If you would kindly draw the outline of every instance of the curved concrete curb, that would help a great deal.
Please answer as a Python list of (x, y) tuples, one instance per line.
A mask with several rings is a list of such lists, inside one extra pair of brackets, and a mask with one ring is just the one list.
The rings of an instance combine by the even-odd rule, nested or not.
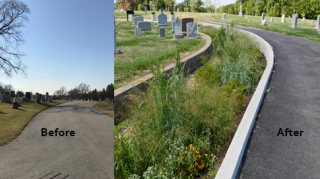
[[(254, 93), (252, 98), (247, 108), (240, 124), (233, 138), (226, 155), (218, 172), (215, 178), (218, 179), (226, 179), (235, 178), (237, 174), (239, 166), (241, 162), (243, 155), (245, 149), (251, 132), (257, 115), (265, 93), (267, 87), (271, 77), (274, 66), (274, 53), (270, 44), (260, 37), (253, 33), (244, 30), (238, 29), (242, 32), (247, 34), (251, 37), (258, 43), (260, 47), (260, 51), (265, 55), (267, 62), (267, 66)], [(209, 23), (199, 22), (199, 24), (220, 27), (220, 25), (214, 25)]]
[[(119, 88), (115, 90), (114, 99), (114, 104), (115, 122), (116, 124), (116, 113), (120, 112), (124, 107), (123, 102), (127, 101), (129, 98), (129, 94), (133, 92), (137, 89), (141, 90), (145, 90), (148, 87), (147, 82), (154, 77), (151, 73), (137, 80)], [(185, 73), (191, 73), (195, 71), (197, 67), (199, 67), (198, 68), (202, 66), (202, 60), (200, 56), (206, 57), (205, 56), (212, 53), (213, 49), (211, 37), (205, 34), (197, 32), (197, 34), (201, 34), (203, 38), (207, 40), (206, 43), (201, 49), (194, 53), (180, 60), (182, 64), (182, 68), (184, 65), (184, 69), (183, 69)], [(171, 76), (170, 75), (175, 65), (171, 63), (171, 65), (166, 66), (164, 70), (167, 76)]]

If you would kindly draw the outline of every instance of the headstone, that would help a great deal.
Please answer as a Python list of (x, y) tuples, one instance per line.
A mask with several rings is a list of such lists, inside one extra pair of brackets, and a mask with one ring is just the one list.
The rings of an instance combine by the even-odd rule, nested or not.
[(167, 19), (167, 15), (163, 14), (159, 14), (161, 15), (158, 15), (158, 27), (168, 26)]
[(271, 17), (270, 22), (273, 22), (273, 18), (272, 19)]
[(12, 109), (18, 109), (18, 103), (16, 102), (14, 102), (12, 106)]
[(302, 21), (305, 21), (305, 17), (303, 17)]
[(243, 17), (242, 10), (242, 2), (240, 5), (239, 16)]
[(282, 23), (285, 23), (285, 15), (283, 13), (281, 20)]
[(120, 13), (124, 13), (124, 10), (122, 9), (121, 8)]
[(136, 28), (135, 31), (135, 36), (141, 36), (142, 35), (141, 30), (141, 28)]
[(36, 99), (36, 103), (40, 104), (40, 98), (39, 95)]
[(19, 107), (21, 107), (20, 102), (21, 104), (21, 99), (19, 97), (15, 97), (14, 100), (14, 102), (17, 102)]
[(175, 31), (176, 21), (173, 21), (171, 22), (172, 26), (172, 31), (171, 29), (170, 33), (175, 33)]
[(45, 95), (41, 96), (41, 101), (45, 102), (46, 100), (45, 101), (45, 96), (43, 96)]
[(186, 24), (190, 22), (194, 22), (194, 19), (192, 18), (184, 18), (182, 19), (181, 20), (182, 30), (182, 34), (187, 35), (187, 28)]
[(262, 22), (264, 20), (265, 14), (266, 13), (262, 13), (261, 20)]
[(298, 23), (298, 27), (301, 27), (301, 25), (299, 21)]
[(142, 31), (151, 31), (151, 22), (147, 22), (141, 21), (139, 23), (138, 21), (137, 27), (142, 29), (140, 30)]
[(177, 16), (175, 28), (175, 33), (174, 38), (175, 40), (179, 39), (183, 39), (184, 38), (184, 34), (183, 36), (182, 31), (181, 21)]
[(116, 33), (114, 29), (114, 53), (116, 54), (120, 54), (120, 50), (121, 49), (117, 48), (116, 37)]
[(160, 35), (157, 37), (165, 37), (165, 27), (160, 27)]
[(246, 19), (248, 18), (246, 17), (245, 17)]
[(28, 102), (30, 100), (28, 98), (24, 97), (22, 98), (22, 102)]
[(13, 97), (11, 98), (15, 97), (15, 91), (11, 91), (10, 93), (10, 97)]
[(248, 19), (248, 22), (251, 22), (251, 19)]
[(154, 14), (149, 15), (151, 16), (151, 20), (154, 21), (156, 21), (156, 15)]
[(222, 20), (226, 20), (226, 13), (223, 13), (221, 16), (221, 18)]
[(317, 23), (315, 28), (314, 29), (320, 30), (320, 13), (317, 17)]
[(292, 28), (297, 28), (297, 25), (298, 17), (295, 13), (292, 18)]
[(177, 12), (179, 12), (179, 8), (177, 8)]
[(170, 14), (170, 21), (174, 21), (175, 19), (175, 14)]
[(311, 25), (314, 25), (314, 20), (312, 18), (311, 23)]
[(25, 96), (30, 100), (31, 100), (31, 92), (26, 92)]
[(49, 103), (50, 102), (52, 102), (52, 97), (50, 95), (48, 98)]
[(144, 21), (144, 20), (143, 16), (138, 16), (134, 15), (135, 17), (133, 19), (133, 24), (132, 25), (136, 27), (138, 22)]
[(132, 21), (133, 19), (133, 15), (135, 14), (129, 14), (128, 17), (129, 15), (129, 20)]
[(2, 94), (1, 101), (0, 102), (11, 103), (11, 98), (9, 94)]
[(18, 96), (21, 97), (23, 97), (23, 93), (22, 92), (18, 92)]
[(48, 92), (46, 92), (45, 99), (47, 102), (48, 100), (48, 96), (49, 96)]
[(192, 22), (188, 22), (190, 23), (187, 23), (187, 39), (197, 39), (196, 32), (196, 24)]
[(291, 16), (288, 17), (291, 18)]
[(163, 8), (161, 6), (161, 9), (159, 11), (159, 15), (162, 14), (163, 14)]
[(197, 28), (197, 32), (201, 32), (198, 26)]
[(261, 24), (262, 25), (267, 25), (266, 20), (264, 19)]

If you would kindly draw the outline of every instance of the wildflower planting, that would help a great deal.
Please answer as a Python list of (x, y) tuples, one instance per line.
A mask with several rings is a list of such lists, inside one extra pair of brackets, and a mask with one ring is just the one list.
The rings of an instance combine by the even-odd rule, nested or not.
[(115, 127), (114, 149), (115, 155), (115, 178), (193, 178), (197, 176), (201, 176), (214, 169), (218, 157), (223, 156), (236, 130), (238, 123), (236, 116), (244, 113), (245, 109), (244, 99), (248, 93), (253, 91), (256, 82), (262, 74), (264, 66), (262, 55), (257, 46), (250, 38), (238, 32), (233, 26), (219, 29), (204, 27), (208, 29), (204, 33), (210, 35), (215, 45), (214, 49), (215, 55), (208, 59), (203, 59), (205, 65), (197, 71), (195, 78), (196, 85), (192, 88), (187, 88), (186, 80), (181, 69), (179, 52), (175, 53), (176, 66), (169, 80), (161, 70), (163, 66), (158, 65), (151, 69), (155, 77), (149, 83), (148, 91), (133, 95), (127, 107), (129, 112), (126, 116), (127, 121)]

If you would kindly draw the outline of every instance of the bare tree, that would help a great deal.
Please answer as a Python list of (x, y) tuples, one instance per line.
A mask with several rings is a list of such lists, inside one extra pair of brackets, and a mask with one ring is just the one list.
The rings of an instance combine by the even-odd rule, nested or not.
[(75, 88), (78, 89), (80, 94), (81, 94), (81, 96), (84, 94), (88, 93), (90, 89), (90, 85), (87, 85), (86, 83), (82, 83), (77, 87)]
[(64, 96), (68, 94), (67, 93), (66, 87), (62, 86), (60, 89), (60, 96)]
[[(28, 18), (26, 14), (30, 14), (30, 11), (26, 4), (17, 0), (5, 0), (0, 3), (0, 36), (1, 38), (0, 43), (0, 70), (7, 76), (11, 78), (14, 71), (17, 75), (20, 71), (26, 76), (26, 72), (27, 66), (21, 63), (20, 57), (25, 55), (17, 51), (13, 51), (24, 42), (24, 39), (22, 38), (21, 31), (18, 30), (19, 28), (24, 26), (23, 23), (24, 21), (28, 21)], [(12, 56), (15, 60), (13, 62), (11, 59)]]
[(15, 90), (13, 86), (10, 84), (6, 85), (4, 85), (4, 90), (10, 92), (10, 91), (14, 91)]

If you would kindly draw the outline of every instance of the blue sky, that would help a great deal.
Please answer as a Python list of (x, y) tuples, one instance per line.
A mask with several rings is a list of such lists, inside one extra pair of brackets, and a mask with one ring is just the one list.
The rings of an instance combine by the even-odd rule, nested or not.
[(114, 54), (113, 50), (114, 46), (113, 23), (113, 3), (109, 0), (96, 0), (92, 1), (84, 0), (22, 0), (29, 8), (32, 14), (28, 14), (29, 19), (20, 30), (25, 41), (26, 42), (19, 47), (19, 51), (28, 55), (21, 58), (22, 62), (28, 66), (27, 72), (28, 78), (23, 75), (18, 75), (14, 74), (12, 78), (6, 77), (1, 71), (0, 82), (7, 84), (11, 84), (17, 90), (29, 91), (43, 93), (47, 92), (51, 95), (63, 85), (69, 90), (77, 86), (81, 83), (86, 83), (90, 85), (90, 89), (94, 89), (101, 90), (111, 83), (114, 83)]
[[(220, 0), (220, 4), (223, 5), (227, 5), (233, 3), (235, 3), (235, 0)], [(175, 0), (176, 3), (179, 3), (185, 1), (183, 0)], [(215, 0), (211, 0), (212, 4), (213, 4)], [(206, 2), (206, 0), (203, 0), (203, 2)], [(219, 0), (216, 0), (217, 3)], [(116, 2), (116, 0), (113, 1)]]

